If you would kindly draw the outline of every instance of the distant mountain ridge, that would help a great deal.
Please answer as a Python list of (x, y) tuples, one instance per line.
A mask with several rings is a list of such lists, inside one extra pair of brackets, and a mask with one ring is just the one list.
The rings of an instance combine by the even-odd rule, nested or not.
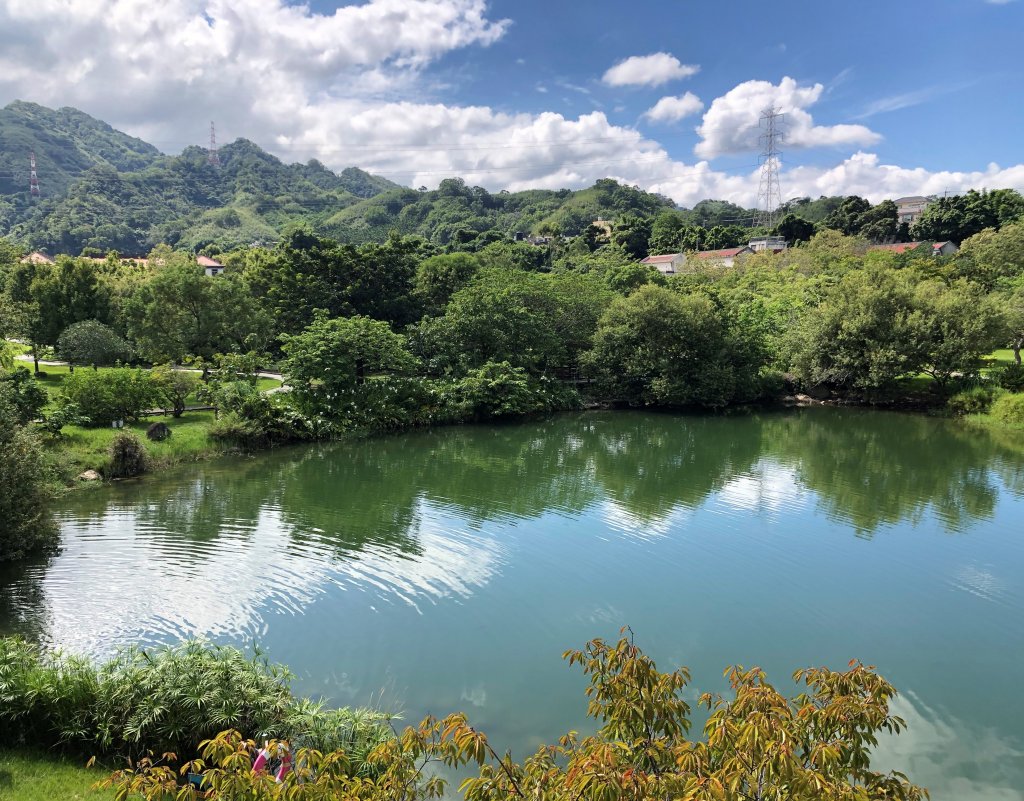
[[(455, 178), (443, 180), (437, 190), (412, 190), (353, 166), (336, 173), (314, 159), (305, 164), (287, 164), (244, 138), (219, 148), (220, 167), (209, 165), (207, 149), (192, 146), (173, 157), (74, 108), (51, 109), (17, 100), (0, 111), (0, 234), (52, 253), (106, 252), (114, 249), (124, 255), (142, 255), (160, 243), (196, 250), (212, 246), (222, 249), (276, 241), (287, 227), (300, 222), (339, 240), (356, 243), (382, 240), (392, 232), (420, 235), (441, 245), (481, 242), (523, 234), (580, 234), (596, 219), (614, 220), (628, 214), (648, 218), (672, 210), (688, 223), (707, 226), (745, 224), (756, 212), (725, 201), (703, 201), (691, 210), (678, 210), (671, 199), (603, 179), (585, 190), (533, 190), (493, 193)], [(35, 150), (42, 196), (32, 200), (28, 190), (28, 152)]]

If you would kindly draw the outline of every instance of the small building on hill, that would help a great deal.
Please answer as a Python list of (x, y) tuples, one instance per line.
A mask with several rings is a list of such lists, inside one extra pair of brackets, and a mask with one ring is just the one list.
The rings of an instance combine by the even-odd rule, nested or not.
[(734, 266), (736, 258), (743, 255), (755, 253), (751, 246), (741, 246), (732, 248), (703, 251), (698, 252), (694, 254), (700, 261), (719, 266), (726, 267), (730, 267)]
[(916, 196), (909, 196), (899, 198), (894, 201), (897, 207), (897, 218), (899, 223), (904, 223), (911, 225), (917, 221), (926, 209), (935, 199), (934, 197)]
[(212, 277), (223, 273), (226, 269), (225, 265), (216, 260), (206, 256), (197, 256), (197, 264), (204, 268), (205, 275)]
[(653, 255), (641, 260), (641, 264), (653, 267), (663, 274), (670, 275), (677, 273), (683, 268), (686, 262), (686, 254), (682, 253), (670, 253), (672, 254)]
[(788, 244), (784, 236), (764, 236), (762, 237), (756, 237), (749, 240), (748, 247), (753, 252), (757, 252), (768, 251), (776, 253), (784, 251), (788, 248)]
[(956, 244), (950, 241), (932, 243), (918, 242), (898, 243), (875, 245), (869, 247), (868, 251), (878, 251), (893, 252), (899, 254), (907, 253), (923, 246), (930, 246), (932, 255), (937, 256), (949, 256), (958, 252), (959, 248)]

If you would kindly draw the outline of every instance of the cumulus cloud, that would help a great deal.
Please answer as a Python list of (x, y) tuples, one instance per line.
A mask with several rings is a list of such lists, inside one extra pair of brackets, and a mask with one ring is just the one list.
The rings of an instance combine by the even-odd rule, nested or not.
[(662, 98), (642, 116), (653, 122), (673, 122), (698, 113), (704, 109), (704, 104), (693, 92), (687, 92), (681, 96), (667, 96)]
[(610, 86), (657, 86), (669, 81), (689, 77), (699, 72), (699, 66), (683, 64), (674, 56), (665, 52), (659, 52), (645, 56), (635, 56), (625, 59), (606, 71), (602, 80)]
[(842, 124), (829, 126), (815, 125), (812, 116), (806, 109), (817, 103), (824, 91), (824, 85), (800, 86), (793, 78), (785, 77), (776, 85), (766, 81), (753, 80), (742, 83), (713, 101), (697, 131), (701, 138), (694, 151), (701, 158), (712, 158), (726, 154), (757, 151), (760, 131), (759, 123), (762, 110), (772, 105), (785, 114), (785, 145), (791, 148), (802, 148), (828, 146), (862, 146), (874, 144), (881, 140), (881, 136), (863, 125)]
[[(756, 203), (758, 174), (717, 171), (708, 161), (717, 154), (756, 148), (759, 107), (772, 101), (788, 112), (789, 146), (850, 145), (852, 150), (878, 141), (878, 135), (861, 125), (817, 126), (806, 110), (821, 97), (822, 86), (801, 87), (788, 77), (778, 84), (747, 81), (714, 101), (703, 117), (697, 163), (678, 162), (658, 143), (633, 128), (615, 125), (599, 110), (573, 118), (557, 113), (507, 113), (488, 107), (429, 102), (429, 65), (458, 48), (488, 46), (502, 37), (510, 22), (489, 17), (486, 0), (370, 0), (323, 15), (282, 0), (163, 0), (158, 4), (124, 0), (0, 0), (0, 104), (19, 97), (53, 106), (74, 105), (171, 153), (204, 141), (209, 120), (216, 120), (221, 142), (245, 135), (289, 162), (317, 158), (334, 170), (356, 165), (411, 186), (436, 186), (442, 178), (457, 175), (490, 189), (579, 188), (605, 176), (663, 194), (686, 206), (705, 198), (723, 198), (749, 206)], [(881, 163), (876, 155), (859, 151), (832, 167), (784, 169), (782, 177), (783, 196), (858, 193), (875, 200), (899, 195), (1006, 186), (1024, 189), (1024, 165), (971, 172), (931, 172)], [(662, 122), (701, 102), (689, 93), (660, 100), (647, 115)], [(693, 71), (668, 54), (655, 54), (656, 65), (666, 63), (678, 78)], [(637, 75), (667, 74), (644, 68)]]

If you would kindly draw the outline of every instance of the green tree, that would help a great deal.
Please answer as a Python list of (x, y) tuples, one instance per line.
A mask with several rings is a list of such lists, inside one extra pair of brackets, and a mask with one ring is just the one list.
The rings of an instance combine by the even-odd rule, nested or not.
[(434, 315), (441, 314), (454, 293), (466, 285), (476, 274), (480, 268), (479, 260), (474, 255), (463, 253), (437, 255), (424, 260), (417, 266), (413, 292), (421, 301), (427, 314)]
[(91, 320), (110, 321), (110, 301), (108, 289), (101, 279), (97, 265), (89, 260), (60, 257), (54, 265), (37, 265), (34, 278), (30, 288), (32, 298), (39, 310), (41, 343), (55, 347), (61, 332), (75, 323)]
[(825, 385), (839, 390), (872, 392), (886, 387), (902, 375), (918, 372), (927, 358), (926, 345), (916, 335), (914, 284), (911, 276), (880, 268), (851, 271), (826, 291), (820, 304), (807, 310), (799, 324), (791, 332), (791, 364), (795, 373), (808, 385)]
[(619, 218), (614, 227), (612, 234), (612, 243), (619, 245), (636, 260), (644, 259), (648, 254), (648, 244), (652, 231), (652, 219), (632, 214), (627, 214)]
[(149, 371), (139, 369), (116, 368), (98, 372), (78, 372), (65, 378), (61, 386), (61, 395), (75, 405), (93, 426), (106, 426), (116, 421), (137, 419), (143, 411), (155, 407), (163, 400), (161, 392)]
[(85, 320), (71, 325), (60, 334), (57, 341), (56, 354), (68, 362), (72, 373), (76, 364), (87, 364), (104, 366), (131, 359), (132, 352), (130, 345), (111, 328), (96, 320)]
[(1012, 280), (1024, 277), (1024, 221), (1004, 225), (1000, 230), (990, 228), (973, 235), (964, 241), (961, 249), (954, 259), (954, 269), (955, 273), (978, 283), (989, 289), (994, 287), (1002, 279)]
[(929, 205), (912, 227), (911, 234), (916, 240), (961, 242), (989, 228), (998, 229), (1007, 224), (1021, 219), (1024, 214), (1024, 198), (1017, 191), (1010, 189), (987, 191), (969, 190), (966, 194), (940, 198)]
[(37, 437), (20, 423), (24, 413), (12, 396), (12, 390), (7, 381), (0, 381), (0, 520), (4, 521), (0, 529), (0, 562), (17, 560), (32, 553), (56, 549), (59, 532), (50, 508), (52, 476)]
[(358, 388), (373, 376), (408, 374), (416, 367), (416, 360), (407, 349), (405, 337), (392, 331), (387, 323), (360, 316), (330, 319), (321, 312), (302, 333), (285, 338), (283, 349), (286, 356), (284, 370), (294, 398), (300, 407), (312, 413), (330, 416), (332, 408), (348, 402)]
[(815, 234), (815, 228), (814, 224), (792, 213), (788, 213), (782, 219), (776, 227), (775, 234), (783, 237), (791, 244), (798, 242), (808, 241)]
[(1000, 291), (993, 296), (994, 301), (1000, 305), (1001, 309), (1000, 316), (1004, 324), (1003, 334), (1005, 341), (1013, 350), (1016, 363), (1022, 364), (1021, 352), (1024, 347), (1024, 277), (1011, 282), (1006, 282), (1001, 286)]
[(176, 369), (170, 364), (154, 366), (151, 372), (151, 378), (160, 393), (163, 403), (171, 405), (173, 417), (180, 417), (185, 411), (187, 399), (195, 393), (201, 383), (199, 375), (191, 371)]
[(680, 214), (673, 211), (664, 211), (653, 220), (651, 230), (649, 242), (649, 252), (653, 254), (663, 254), (678, 252), (682, 249), (682, 237), (686, 225)]
[(209, 357), (219, 352), (234, 350), (245, 351), (264, 348), (269, 334), (269, 322), (241, 279), (229, 274), (211, 279), (187, 254), (175, 254), (136, 289), (125, 303), (124, 313), (130, 338), (136, 342), (143, 355), (153, 361), (182, 361), (189, 356)]
[(9, 371), (0, 369), (0, 386), (17, 419), (18, 424), (25, 425), (39, 417), (41, 411), (48, 401), (49, 397), (46, 391), (39, 382), (35, 380), (28, 370), (22, 367), (17, 367)]
[(751, 380), (744, 366), (739, 365), (733, 350), (734, 342), (725, 316), (706, 295), (681, 295), (662, 287), (647, 284), (626, 298), (616, 299), (600, 319), (591, 351), (584, 362), (606, 394), (638, 405), (723, 407), (738, 396), (741, 387)]

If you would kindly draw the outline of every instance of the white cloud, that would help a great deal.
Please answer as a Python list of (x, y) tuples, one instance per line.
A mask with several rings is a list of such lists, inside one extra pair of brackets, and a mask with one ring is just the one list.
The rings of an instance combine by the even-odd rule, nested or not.
[(613, 86), (657, 86), (672, 80), (684, 78), (694, 75), (699, 71), (699, 66), (683, 64), (673, 55), (663, 52), (660, 52), (645, 56), (634, 56), (626, 59), (607, 70), (602, 79), (606, 84)]
[(654, 122), (674, 122), (698, 113), (704, 109), (704, 104), (693, 92), (687, 92), (681, 96), (667, 96), (662, 98), (642, 116)]
[(697, 130), (702, 139), (695, 148), (695, 153), (702, 158), (711, 158), (730, 153), (753, 152), (758, 149), (759, 125), (761, 111), (772, 104), (785, 114), (785, 146), (799, 148), (829, 146), (860, 146), (876, 144), (882, 137), (865, 126), (845, 124), (826, 126), (815, 125), (812, 116), (806, 110), (820, 99), (824, 90), (824, 85), (799, 86), (793, 78), (785, 77), (776, 85), (766, 81), (753, 80), (742, 83), (713, 101)]

